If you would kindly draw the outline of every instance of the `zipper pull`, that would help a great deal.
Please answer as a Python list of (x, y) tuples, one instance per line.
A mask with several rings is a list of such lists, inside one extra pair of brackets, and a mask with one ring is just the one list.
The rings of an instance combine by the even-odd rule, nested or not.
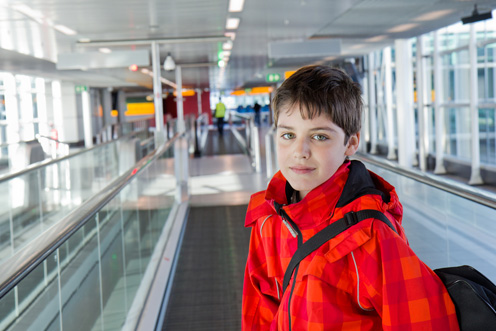
[(283, 216), (282, 219), (282, 220), (285, 225), (294, 238), (296, 238), (298, 234), (296, 231)]

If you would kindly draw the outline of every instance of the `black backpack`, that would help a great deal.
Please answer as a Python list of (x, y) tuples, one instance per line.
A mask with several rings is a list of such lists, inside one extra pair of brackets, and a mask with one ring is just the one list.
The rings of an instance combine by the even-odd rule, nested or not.
[[(496, 286), (486, 277), (474, 268), (465, 265), (465, 266), (442, 268), (434, 270), (445, 285), (450, 296), (455, 306), (458, 320), (461, 331), (469, 331), (496, 330)], [(372, 218), (380, 220), (387, 224), (393, 231), (397, 232), (389, 220), (382, 212), (375, 210), (364, 210), (356, 212), (350, 212), (345, 214), (343, 218), (331, 224), (316, 234), (300, 246), (293, 256), (284, 275), (283, 290), (287, 288), (295, 267), (307, 256), (335, 236), (361, 221), (362, 220)]]

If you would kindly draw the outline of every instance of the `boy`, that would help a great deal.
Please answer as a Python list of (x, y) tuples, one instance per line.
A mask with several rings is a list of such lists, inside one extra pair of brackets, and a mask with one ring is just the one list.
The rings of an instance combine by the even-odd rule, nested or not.
[[(360, 135), (362, 104), (360, 88), (341, 70), (323, 66), (309, 66), (302, 68), (286, 80), (277, 91), (273, 101), (274, 116), (277, 129), (276, 140), (280, 171), (274, 175), (266, 190), (255, 194), (251, 198), (246, 217), (246, 226), (252, 227), (249, 255), (245, 272), (242, 317), (242, 330), (458, 330), (455, 308), (444, 286), (434, 272), (421, 262), (409, 246), (401, 225), (402, 209), (394, 188), (382, 178), (366, 169), (361, 162), (347, 160), (357, 151)], [(301, 261), (293, 273), (287, 289), (282, 288), (284, 274), (291, 258), (299, 246), (328, 225), (342, 218), (346, 212), (373, 209), (383, 212), (395, 227), (396, 233), (380, 220), (365, 219), (332, 239)]]

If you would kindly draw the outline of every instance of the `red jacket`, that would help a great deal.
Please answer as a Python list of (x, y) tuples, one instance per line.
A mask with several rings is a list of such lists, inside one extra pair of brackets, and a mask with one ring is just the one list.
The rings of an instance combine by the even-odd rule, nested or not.
[[(313, 190), (301, 201), (288, 205), (288, 199), (294, 191), (280, 172), (273, 177), (267, 190), (254, 194), (250, 201), (246, 217), (246, 227), (252, 227), (249, 252), (245, 273), (242, 315), (242, 330), (290, 330), (303, 330), (433, 330), (438, 331), (459, 330), (454, 306), (444, 286), (435, 273), (422, 262), (410, 248), (401, 225), (402, 208), (394, 188), (382, 178), (369, 171), (358, 160), (344, 163), (330, 179)], [(399, 235), (382, 222), (372, 219), (364, 220), (329, 241), (304, 259), (295, 270), (287, 289), (283, 294), (282, 285), (285, 270), (298, 246), (329, 224), (343, 217), (346, 212), (374, 208), (386, 214), (396, 228)], [(287, 221), (280, 218), (283, 213)]]

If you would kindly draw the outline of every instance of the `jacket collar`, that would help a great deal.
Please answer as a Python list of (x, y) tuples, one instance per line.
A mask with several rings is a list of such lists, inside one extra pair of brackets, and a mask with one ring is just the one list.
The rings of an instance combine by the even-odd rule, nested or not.
[(402, 207), (393, 186), (377, 175), (368, 171), (360, 161), (346, 161), (331, 178), (307, 194), (305, 198), (297, 203), (289, 204), (290, 198), (293, 194), (294, 190), (284, 177), (281, 172), (276, 173), (269, 184), (267, 190), (256, 193), (251, 197), (246, 216), (245, 226), (251, 226), (259, 218), (280, 213), (282, 208), (301, 229), (311, 228), (327, 220), (334, 213), (334, 209), (343, 207), (359, 197), (372, 194), (380, 198), (384, 203), (383, 208), (392, 214), (401, 225)]
[(332, 177), (308, 193), (305, 198), (298, 202), (290, 204), (291, 198), (295, 191), (284, 177), (281, 172), (278, 172), (271, 181), (266, 192), (265, 199), (274, 209), (279, 215), (282, 208), (290, 218), (297, 224), (300, 229), (304, 229), (311, 228), (327, 220), (331, 215), (339, 200), (339, 198), (344, 187), (350, 171), (349, 166), (351, 162), (347, 160), (336, 172)]

